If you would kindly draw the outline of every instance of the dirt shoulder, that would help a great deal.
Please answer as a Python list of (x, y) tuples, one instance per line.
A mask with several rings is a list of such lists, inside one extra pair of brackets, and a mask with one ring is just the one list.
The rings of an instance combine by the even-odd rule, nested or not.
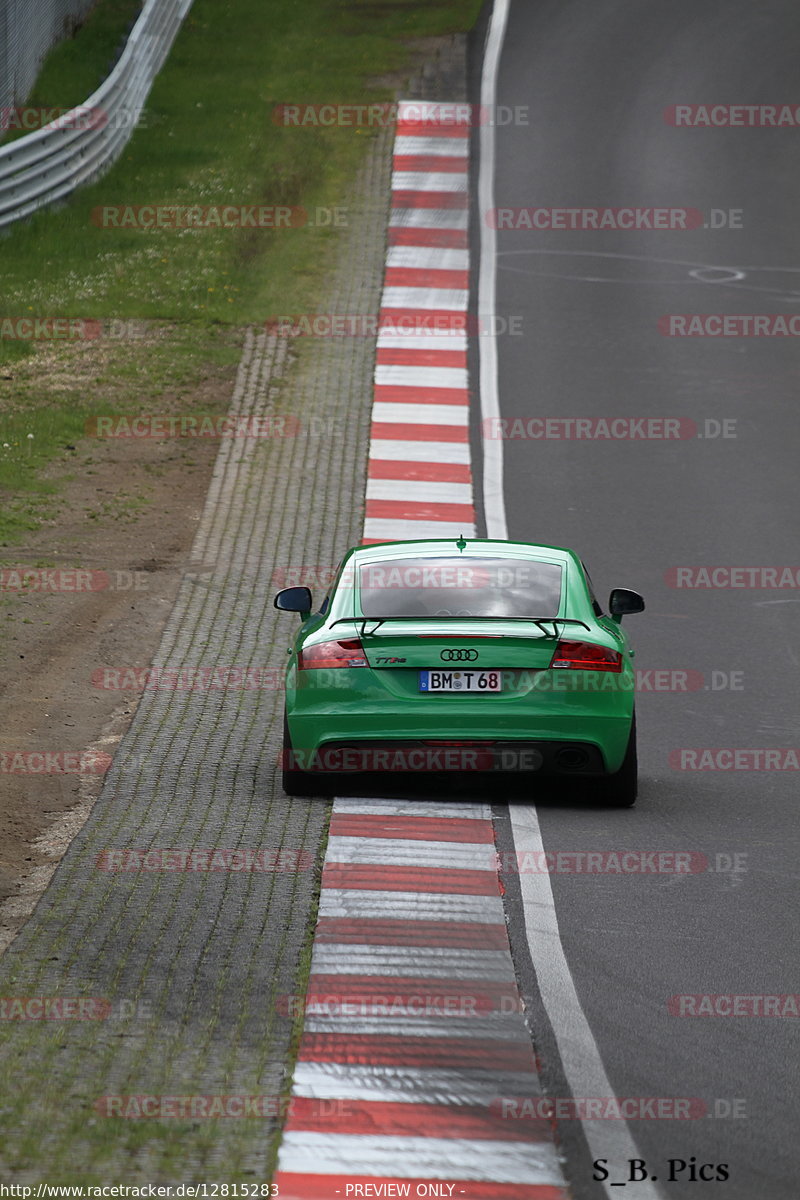
[[(0, 573), (22, 568), (94, 571), (109, 582), (97, 590), (9, 590), (0, 586), (0, 954), (31, 914), (70, 842), (83, 825), (103, 784), (102, 772), (51, 769), (86, 766), (92, 755), (112, 755), (136, 710), (139, 693), (96, 686), (91, 677), (99, 668), (147, 667), (152, 660), (174, 601), (204, 504), (219, 443), (211, 439), (87, 439), (65, 432), (63, 447), (43, 474), (58, 487), (53, 497), (23, 498), (22, 508), (42, 524), (20, 546), (0, 544)], [(72, 344), (38, 345), (31, 359), (0, 363), (0, 432), (11, 417), (24, 450), (25, 431), (18, 418), (59, 406), (62, 413), (74, 403), (77, 425), (82, 428), (88, 398), (103, 397), (96, 411), (223, 414), (229, 409), (244, 330), (164, 325), (138, 320), (117, 323), (132, 336)], [(461, 95), (464, 71), (462, 38), (450, 36), (406, 39), (404, 68), (371, 80), (370, 86), (430, 99)], [(0, 494), (0, 507), (19, 507), (19, 497)], [(196, 340), (203, 336), (205, 360), (199, 367)]]
[[(98, 687), (91, 677), (101, 667), (147, 667), (157, 648), (201, 514), (218, 447), (216, 439), (129, 439), (81, 441), (48, 469), (48, 477), (59, 486), (50, 520), (27, 538), (24, 547), (0, 547), (0, 679), (0, 951), (7, 945), (37, 902), (72, 837), (82, 825), (102, 785), (103, 774), (87, 771), (89, 751), (111, 756), (135, 711), (139, 693)], [(209, 367), (205, 379), (192, 390), (192, 409), (225, 412), (232, 394), (235, 366)], [(39, 582), (19, 591), (15, 569), (38, 570)], [(182, 409), (176, 397), (164, 396), (158, 406), (163, 413)]]

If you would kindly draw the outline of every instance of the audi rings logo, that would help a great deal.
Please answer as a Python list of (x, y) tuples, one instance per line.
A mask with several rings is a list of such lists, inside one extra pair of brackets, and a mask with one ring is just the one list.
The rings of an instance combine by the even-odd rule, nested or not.
[(440, 656), (443, 661), (448, 662), (471, 662), (478, 659), (478, 652), (473, 649), (459, 649), (445, 649), (441, 651)]

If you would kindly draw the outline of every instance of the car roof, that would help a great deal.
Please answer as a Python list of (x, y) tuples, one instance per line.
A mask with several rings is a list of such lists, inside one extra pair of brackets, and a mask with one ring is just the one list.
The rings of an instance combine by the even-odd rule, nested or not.
[(469, 538), (465, 539), (448, 538), (386, 542), (354, 547), (348, 556), (357, 556), (360, 561), (379, 561), (403, 557), (453, 556), (456, 560), (478, 555), (485, 557), (487, 552), (503, 557), (520, 556), (534, 559), (572, 561), (579, 560), (576, 552), (568, 548), (528, 542), (514, 542), (506, 540)]

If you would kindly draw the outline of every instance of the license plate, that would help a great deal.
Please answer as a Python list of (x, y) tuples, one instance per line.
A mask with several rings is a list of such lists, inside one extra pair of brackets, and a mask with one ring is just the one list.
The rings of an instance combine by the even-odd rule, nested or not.
[(419, 691), (424, 692), (443, 692), (447, 693), (468, 692), (500, 692), (502, 688), (502, 673), (498, 671), (456, 670), (421, 670), (419, 674)]

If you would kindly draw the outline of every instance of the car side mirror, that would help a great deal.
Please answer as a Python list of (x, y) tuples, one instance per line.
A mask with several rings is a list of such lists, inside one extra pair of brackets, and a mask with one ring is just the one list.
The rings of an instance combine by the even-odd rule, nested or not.
[(616, 588), (611, 591), (608, 604), (609, 612), (613, 620), (620, 624), (623, 615), (629, 615), (645, 611), (645, 602), (641, 595), (633, 590), (622, 588)]
[(274, 599), (274, 607), (282, 611), (297, 612), (303, 620), (310, 616), (313, 607), (312, 594), (309, 588), (304, 586), (297, 586), (284, 589), (278, 592)]

